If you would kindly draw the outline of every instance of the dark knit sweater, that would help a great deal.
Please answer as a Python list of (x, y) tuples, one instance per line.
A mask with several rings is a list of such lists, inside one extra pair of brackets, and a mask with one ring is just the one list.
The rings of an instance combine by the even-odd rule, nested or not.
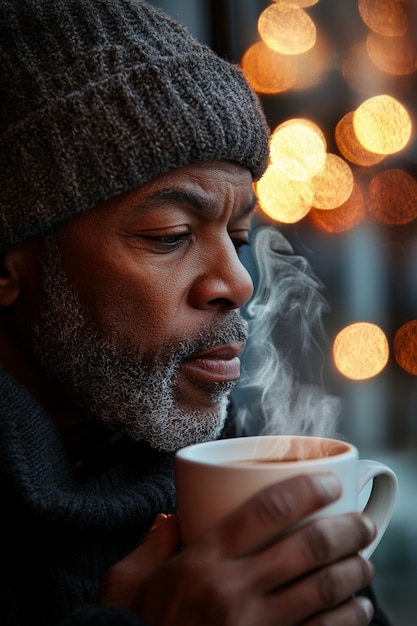
[(57, 626), (67, 619), (67, 624), (116, 624), (137, 625), (142, 623), (122, 609), (82, 609), (74, 619), (68, 617), (75, 609), (95, 604), (100, 580), (109, 566), (123, 557), (137, 545), (148, 530), (158, 512), (172, 512), (175, 508), (172, 455), (155, 452), (146, 446), (120, 438), (113, 443), (87, 467), (82, 468), (76, 476), (66, 459), (59, 435), (51, 422), (25, 390), (0, 370), (0, 472), (2, 524), (0, 559), (0, 625), (5, 626), (26, 626), (30, 625)]
[[(0, 555), (0, 625), (6, 626), (145, 626), (143, 622), (127, 611), (115, 607), (99, 608), (95, 606), (100, 581), (108, 567), (133, 549), (149, 529), (157, 513), (175, 511), (175, 503), (172, 455), (157, 452), (142, 444), (134, 443), (123, 437), (118, 437), (75, 474), (68, 462), (58, 433), (50, 420), (24, 389), (0, 369), (0, 473), (2, 524)], [(384, 626), (388, 624), (378, 611), (373, 626)]]

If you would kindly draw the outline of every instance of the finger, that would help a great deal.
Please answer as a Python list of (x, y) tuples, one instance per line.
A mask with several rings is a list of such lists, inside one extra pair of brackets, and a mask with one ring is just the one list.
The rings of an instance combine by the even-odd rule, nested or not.
[[(350, 602), (355, 592), (371, 583), (374, 573), (374, 569), (371, 563), (359, 556), (354, 556), (322, 568), (306, 577), (302, 578), (295, 584), (280, 589), (275, 593), (267, 596), (264, 608), (268, 615), (266, 622), (274, 616), (275, 621), (270, 623), (286, 624), (290, 615), (292, 623), (304, 623), (311, 619), (314, 625), (313, 617), (322, 613), (326, 614), (327, 623), (334, 625), (329, 616), (332, 612), (341, 615), (346, 611), (350, 612), (358, 609), (357, 604), (346, 606), (342, 609), (342, 605)], [(348, 621), (342, 622), (343, 624), (351, 623)], [(325, 622), (320, 621), (320, 626)], [(363, 610), (363, 604), (359, 603)]]
[(178, 523), (176, 515), (171, 515), (159, 514), (156, 517), (153, 525), (143, 541), (140, 545), (123, 559), (124, 566), (132, 568), (138, 576), (145, 579), (158, 568), (160, 564), (177, 552), (180, 546), (180, 536)]
[(176, 553), (180, 545), (180, 535), (176, 515), (169, 516), (161, 514), (156, 517), (154, 524), (142, 543), (124, 558), (117, 562), (107, 571), (100, 588), (99, 604), (121, 604), (129, 607), (132, 584), (138, 588), (157, 570), (159, 566), (171, 556)]
[(222, 553), (230, 558), (248, 555), (264, 549), (268, 545), (292, 526), (310, 514), (337, 499), (341, 493), (341, 488), (338, 479), (332, 474), (314, 474), (310, 475), (300, 475), (280, 482), (266, 488), (248, 500), (229, 515), (211, 532), (211, 540), (221, 546)]
[(328, 564), (356, 554), (373, 540), (376, 531), (373, 522), (368, 518), (358, 513), (320, 518), (300, 527), (271, 545), (265, 550), (250, 558), (250, 569), (253, 579), (259, 590), (267, 591), (303, 576), (307, 573)]

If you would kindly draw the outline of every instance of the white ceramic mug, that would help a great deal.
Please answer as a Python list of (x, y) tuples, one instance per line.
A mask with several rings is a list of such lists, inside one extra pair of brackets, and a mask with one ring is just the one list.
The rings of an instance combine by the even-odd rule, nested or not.
[[(331, 472), (337, 475), (342, 485), (342, 496), (336, 501), (313, 515), (341, 514), (363, 508), (376, 524), (378, 530), (376, 538), (362, 553), (368, 559), (384, 534), (392, 514), (397, 494), (397, 480), (394, 472), (384, 464), (370, 460), (359, 460), (357, 448), (349, 443), (335, 439), (301, 436), (259, 436), (227, 439), (192, 445), (182, 449), (176, 455), (175, 461), (178, 516), (184, 545), (192, 542), (211, 526), (259, 490), (271, 484), (297, 474), (319, 472)], [(364, 507), (359, 507), (359, 496), (360, 492), (367, 494), (367, 501)]]

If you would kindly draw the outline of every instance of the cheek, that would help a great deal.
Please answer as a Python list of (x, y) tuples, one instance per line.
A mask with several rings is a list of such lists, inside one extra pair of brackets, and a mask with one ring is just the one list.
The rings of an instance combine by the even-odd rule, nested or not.
[(93, 299), (86, 305), (105, 336), (110, 337), (114, 336), (123, 337), (134, 345), (145, 349), (159, 346), (173, 339), (181, 333), (180, 325), (182, 305), (176, 288), (171, 281), (164, 282), (160, 280), (153, 283), (146, 281), (124, 280), (120, 278), (112, 283), (108, 282), (106, 288), (98, 291)]
[[(114, 337), (119, 337), (139, 347), (151, 348), (159, 346), (183, 336), (187, 321), (187, 296), (190, 279), (188, 267), (174, 272), (172, 265), (164, 264), (160, 261), (147, 262), (143, 257), (139, 259), (116, 246), (107, 245), (103, 248), (82, 247), (78, 238), (78, 255), (70, 254), (65, 256), (64, 264), (70, 281), (76, 289), (83, 304), (102, 335), (110, 340)], [(179, 282), (175, 275), (182, 277)]]

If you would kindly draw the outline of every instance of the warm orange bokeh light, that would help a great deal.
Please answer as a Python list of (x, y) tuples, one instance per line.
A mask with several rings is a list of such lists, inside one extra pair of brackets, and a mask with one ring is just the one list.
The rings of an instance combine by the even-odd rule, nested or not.
[(409, 113), (403, 105), (390, 95), (379, 95), (365, 101), (357, 108), (353, 115), (353, 124), (356, 135), (360, 143), (369, 151), (384, 155), (393, 154), (404, 148), (410, 139), (412, 131), (412, 125)]
[(254, 90), (261, 94), (275, 94), (287, 91), (293, 86), (296, 76), (296, 70), (294, 69), (293, 58), (279, 54), (270, 48), (262, 41), (260, 41), (251, 46), (244, 55), (241, 62), (242, 69), (248, 81)]
[(412, 43), (408, 37), (388, 37), (372, 32), (368, 34), (366, 42), (366, 47), (369, 57), (373, 63), (383, 71), (395, 75), (406, 75), (414, 73), (416, 66), (416, 57)]
[(261, 40), (248, 48), (241, 60), (241, 66), (246, 78), (254, 90), (260, 94), (278, 94), (292, 90), (301, 90), (310, 88), (320, 83), (329, 69), (329, 52), (327, 44), (321, 39), (310, 49), (303, 53), (295, 55), (285, 55), (271, 49)]
[(273, 3), (262, 12), (258, 21), (258, 30), (262, 39), (268, 47), (280, 53), (290, 55), (299, 54), (308, 50), (313, 47), (316, 41), (316, 28), (314, 23), (304, 10), (297, 5), (284, 2)]
[(349, 112), (337, 123), (335, 130), (335, 140), (339, 150), (343, 156), (351, 162), (363, 166), (371, 166), (381, 161), (385, 158), (385, 155), (377, 154), (369, 151), (360, 144), (356, 136), (353, 126), (353, 112)]
[(401, 3), (395, 0), (358, 0), (358, 8), (361, 18), (368, 28), (375, 32), (386, 36), (397, 37), (405, 34), (408, 27), (408, 18)]
[(351, 194), (347, 201), (340, 206), (332, 210), (327, 210), (317, 209), (313, 207), (308, 214), (308, 219), (316, 228), (329, 233), (340, 233), (351, 229), (361, 222), (365, 215), (365, 205), (362, 190), (359, 184), (355, 183)]
[[(378, 93), (391, 93), (393, 86), (393, 76), (383, 71), (373, 63), (369, 57), (365, 42), (359, 42), (346, 50), (342, 65), (342, 75), (350, 87), (356, 91), (367, 96), (372, 96)], [(396, 89), (403, 89), (405, 85), (401, 88), (397, 80), (396, 85)]]
[(313, 207), (321, 209), (333, 209), (344, 203), (349, 197), (352, 191), (354, 180), (352, 170), (346, 162), (338, 156), (334, 154), (327, 154), (323, 167), (311, 180), (313, 192)]
[[(306, 8), (314, 5), (318, 3), (319, 0), (291, 0), (291, 4), (292, 4), (296, 5), (302, 8)], [(288, 3), (288, 0), (272, 0), (278, 4), (279, 3)]]
[(295, 223), (302, 219), (310, 210), (312, 197), (312, 192), (309, 182), (292, 180), (288, 178), (282, 170), (275, 165), (271, 164), (256, 185), (256, 191), (261, 209), (270, 217), (274, 220), (283, 223)]
[(308, 119), (298, 119), (294, 118), (279, 125), (272, 134), (270, 145), (270, 154), (271, 162), (278, 167), (290, 178), (296, 180), (308, 180), (313, 176), (324, 166), (326, 155), (326, 141), (324, 135), (319, 127)]
[(294, 70), (294, 83), (291, 88), (294, 90), (301, 90), (308, 89), (322, 82), (330, 68), (330, 61), (331, 57), (328, 44), (323, 38), (318, 37), (315, 45), (306, 52), (288, 57), (292, 59)]
[(368, 209), (370, 214), (379, 221), (386, 224), (397, 225), (407, 224), (417, 218), (417, 182), (411, 175), (400, 169), (389, 169), (381, 172), (374, 177), (371, 182), (369, 188), (369, 202)]
[(335, 339), (333, 346), (333, 354), (334, 362), (337, 368), (344, 376), (353, 380), (365, 380), (373, 377), (380, 373), (387, 364), (389, 355), (389, 348), (387, 339), (384, 333), (377, 325), (366, 322), (359, 322), (346, 327), (339, 332)]
[(394, 338), (393, 347), (394, 356), (398, 364), (405, 370), (413, 375), (417, 375), (417, 320), (413, 320), (402, 326), (397, 332)]

